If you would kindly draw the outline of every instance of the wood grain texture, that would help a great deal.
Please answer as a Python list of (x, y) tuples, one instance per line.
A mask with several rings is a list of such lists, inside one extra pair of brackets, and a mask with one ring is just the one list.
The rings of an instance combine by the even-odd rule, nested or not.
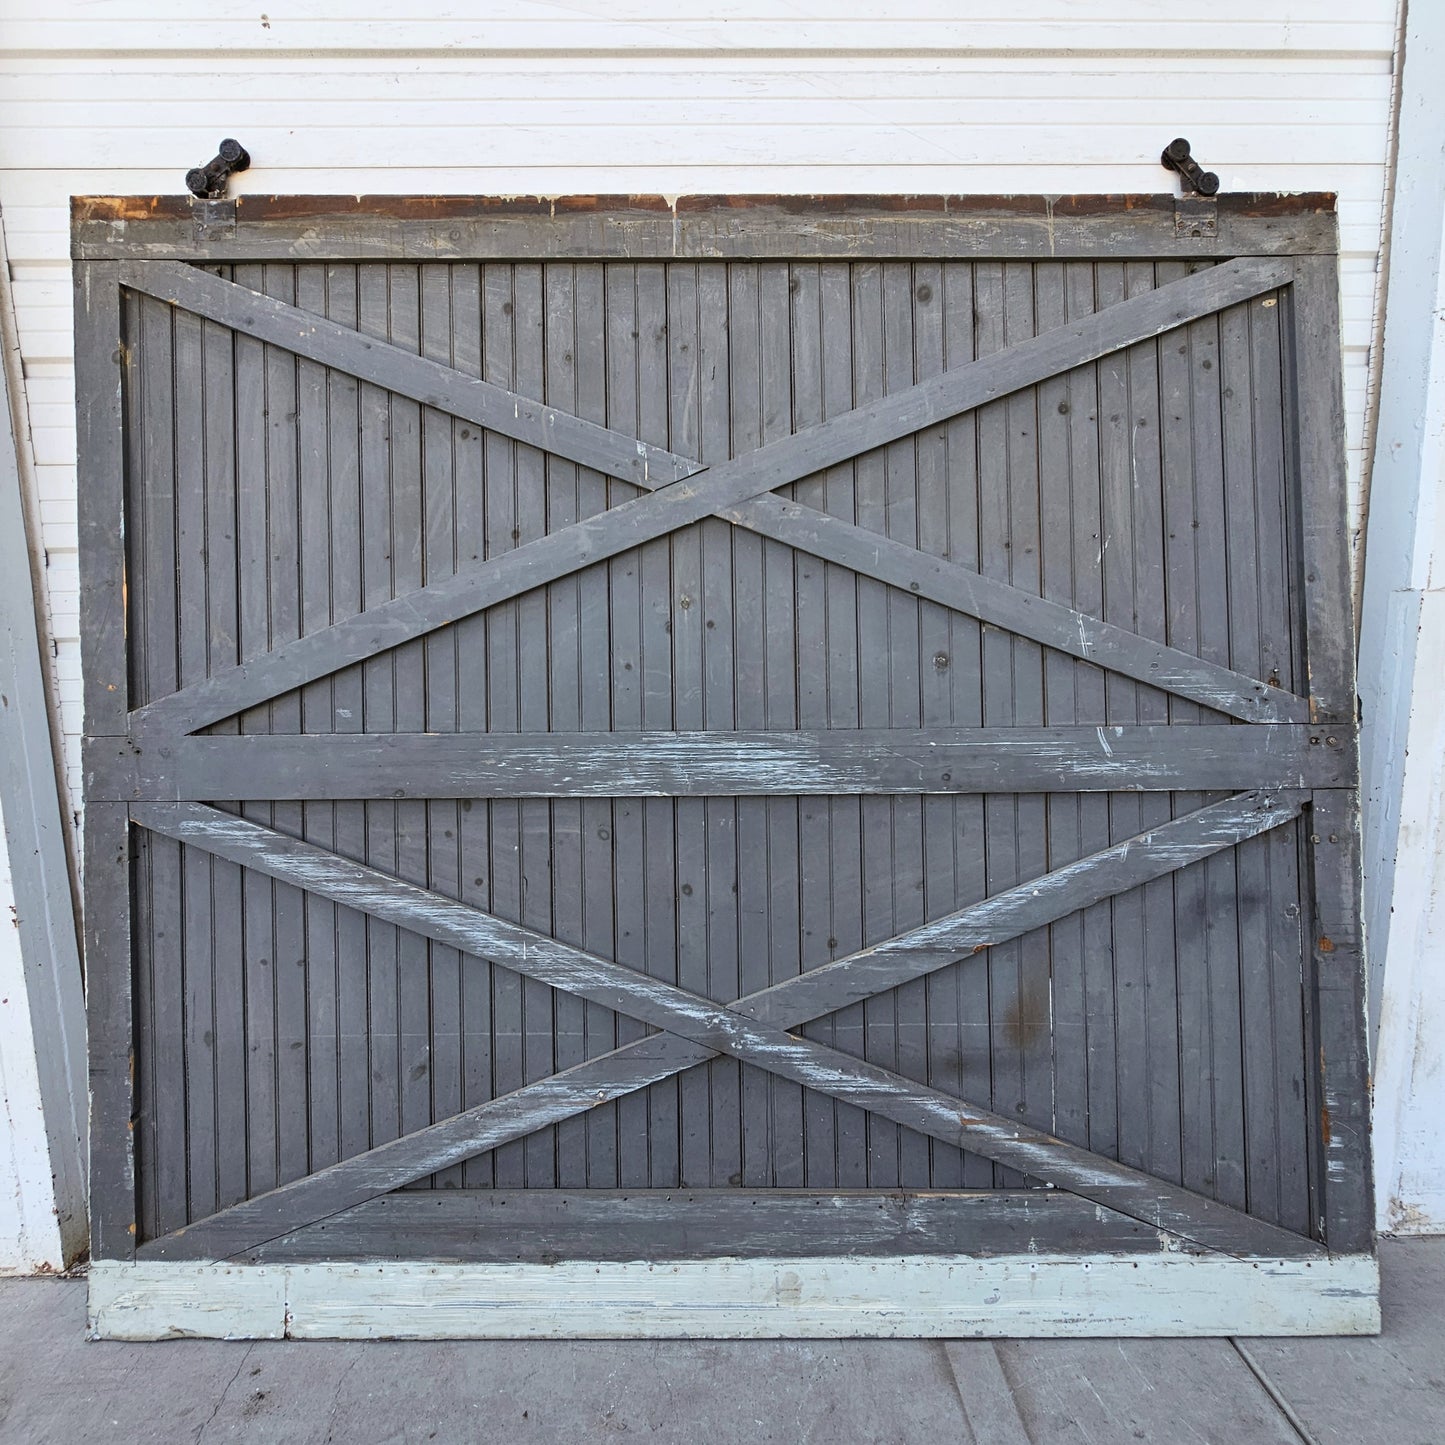
[(1021, 1337), (1372, 1334), (1380, 1330), (1378, 1265), (1372, 1255), (1344, 1255), (1325, 1260), (1130, 1255), (1042, 1253), (993, 1259), (927, 1256), (889, 1261), (834, 1259), (677, 1262), (662, 1270), (646, 1263), (578, 1262), (535, 1266), (348, 1263), (216, 1267), (180, 1263), (104, 1264), (91, 1274), (89, 1314), (91, 1336), (104, 1339), (225, 1338), (556, 1338)]
[(1189, 727), (1148, 724), (1102, 728), (1024, 727), (723, 732), (570, 733), (381, 733), (188, 737), (157, 748), (127, 740), (94, 739), (87, 753), (87, 784), (96, 800), (157, 801), (270, 799), (624, 797), (971, 794), (1002, 792), (1294, 789), (1348, 785), (1354, 774), (1353, 729), (1331, 730), (1329, 745), (1318, 726), (1280, 725), (1247, 729), (1205, 724)]

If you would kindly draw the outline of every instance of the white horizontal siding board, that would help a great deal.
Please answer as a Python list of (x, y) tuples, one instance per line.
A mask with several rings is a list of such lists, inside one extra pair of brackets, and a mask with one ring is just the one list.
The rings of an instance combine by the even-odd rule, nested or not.
[(1076, 123), (1069, 117), (999, 122), (997, 107), (989, 108), (991, 120), (916, 120), (881, 101), (858, 106), (840, 98), (827, 114), (824, 107), (778, 108), (755, 103), (748, 119), (717, 119), (683, 102), (639, 116), (632, 108), (565, 121), (541, 111), (508, 116), (504, 107), (477, 107), (475, 119), (418, 115), (411, 126), (390, 116), (385, 128), (373, 129), (324, 112), (301, 124), (240, 124), (232, 106), (199, 106), (185, 121), (167, 125), (159, 115), (115, 132), (0, 120), (0, 161), (9, 168), (42, 170), (135, 165), (162, 167), (222, 132), (239, 132), (255, 166), (324, 169), (329, 159), (348, 155), (365, 133), (371, 165), (379, 169), (406, 169), (422, 154), (438, 165), (473, 159), (480, 133), (515, 168), (686, 167), (690, 165), (769, 167), (1008, 166), (1107, 165), (1130, 160), (1158, 168), (1158, 132), (1188, 134), (1198, 155), (1223, 178), (1232, 177), (1262, 151), (1283, 157), (1282, 167), (1375, 168), (1384, 131), (1365, 124), (1264, 124), (1244, 114), (1233, 123), (1179, 106), (1170, 123), (1131, 121), (1123, 114), (1110, 122)]
[(1346, 0), (1289, 0), (1266, 7), (1240, 0), (1220, 0), (1206, 9), (1185, 8), (1170, 0), (1121, 0), (1087, 9), (1069, 0), (1027, 0), (972, 8), (966, 18), (950, 0), (913, 0), (886, 13), (859, 0), (795, 0), (784, 14), (764, 0), (717, 0), (704, 14), (669, 0), (557, 5), (541, 0), (499, 0), (470, 12), (449, 7), (428, 13), (404, 0), (371, 0), (364, 16), (348, 15), (323, 0), (292, 0), (274, 16), (234, 0), (203, 7), (194, 3), (162, 8), (142, 0), (111, 0), (102, 8), (75, 0), (11, 0), (5, 43), (11, 49), (212, 53), (241, 47), (257, 51), (591, 51), (837, 51), (1088, 51), (1173, 50), (1198, 55), (1220, 52), (1296, 54), (1390, 52), (1392, 21), (1379, 3), (1352, 5)]

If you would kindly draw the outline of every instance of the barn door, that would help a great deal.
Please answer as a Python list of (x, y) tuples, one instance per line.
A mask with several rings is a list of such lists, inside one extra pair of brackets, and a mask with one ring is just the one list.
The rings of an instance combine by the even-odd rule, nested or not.
[[(87, 893), (95, 1096), (95, 1257), (135, 1271), (226, 1263), (237, 1278), (281, 1280), (293, 1331), (298, 1279), (364, 1281), (422, 1263), (464, 1281), (517, 1265), (518, 1308), (616, 1267), (678, 1270), (684, 1316), (720, 1261), (859, 1261), (913, 1268), (893, 1330), (967, 1327), (956, 1300), (930, 1326), (918, 1269), (1036, 1258), (1174, 1268), (1171, 1287), (1218, 1295), (1210, 1264), (1266, 1261), (1283, 1298), (1333, 1278), (1336, 1328), (1370, 1310), (1327, 1266), (1370, 1252), (1356, 894), (1354, 705), (1344, 554), (1332, 214), (1314, 203), (1223, 203), (1207, 228), (1179, 226), (1169, 200), (1042, 218), (1028, 208), (940, 201), (898, 211), (802, 204), (569, 206), (245, 201), (224, 209), (77, 203), (87, 661)], [(834, 1332), (865, 1333), (880, 1309), (833, 1285)], [(1149, 1317), (1148, 1285), (1126, 1281), (1106, 1333)], [(764, 1332), (819, 1332), (803, 1305)], [(1264, 1325), (1241, 1295), (1229, 1328)], [(972, 1328), (1006, 1331), (982, 1302)]]

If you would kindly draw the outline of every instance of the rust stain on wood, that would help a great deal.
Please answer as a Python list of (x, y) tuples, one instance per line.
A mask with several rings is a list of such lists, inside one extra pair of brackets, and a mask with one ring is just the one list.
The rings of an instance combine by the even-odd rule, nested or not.
[[(793, 215), (830, 214), (1001, 216), (1045, 219), (1102, 217), (1151, 211), (1172, 213), (1176, 198), (1169, 194), (1063, 195), (836, 194), (803, 195), (701, 193), (670, 198), (656, 194), (528, 195), (241, 195), (234, 202), (238, 221), (271, 221), (325, 216), (404, 220), (464, 219), (482, 216), (570, 215), (626, 212), (689, 215), (718, 211), (775, 211)], [(71, 211), (73, 223), (183, 220), (194, 214), (196, 203), (186, 195), (72, 196)], [(1220, 214), (1255, 218), (1334, 213), (1337, 204), (1334, 192), (1240, 193), (1217, 198)]]

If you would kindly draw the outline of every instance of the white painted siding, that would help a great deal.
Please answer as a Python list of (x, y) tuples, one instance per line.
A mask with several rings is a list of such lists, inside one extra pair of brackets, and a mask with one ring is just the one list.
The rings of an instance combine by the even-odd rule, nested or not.
[(41, 490), (57, 673), (74, 780), (80, 722), (67, 198), (72, 193), (174, 193), (224, 134), (238, 136), (254, 157), (236, 192), (660, 193), (829, 191), (1053, 193), (1166, 190), (1169, 179), (1156, 160), (1164, 142), (1183, 133), (1228, 190), (1338, 190), (1340, 199), (1351, 478), (1359, 480), (1388, 130), (1395, 0), (1220, 0), (1194, 7), (1167, 0), (1025, 0), (960, 7), (949, 0), (912, 0), (888, 17), (858, 0), (794, 0), (784, 18), (761, 0), (715, 0), (704, 8), (665, 0), (609, 0), (558, 7), (533, 0), (498, 0), (486, 7), (373, 0), (360, 20), (316, 0), (159, 5), (140, 0), (2, 0), (0, 15), (0, 199), (9, 246)]

